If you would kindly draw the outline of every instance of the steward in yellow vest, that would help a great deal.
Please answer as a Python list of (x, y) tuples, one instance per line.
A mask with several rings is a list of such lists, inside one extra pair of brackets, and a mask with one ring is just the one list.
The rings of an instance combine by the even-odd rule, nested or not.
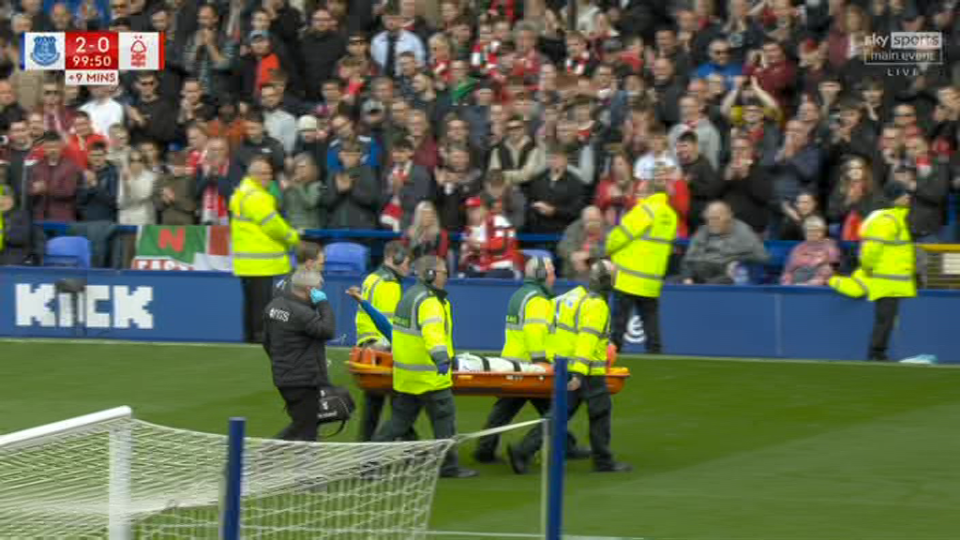
[(622, 350), (624, 337), (631, 313), (635, 307), (641, 318), (646, 338), (646, 352), (656, 354), (662, 353), (662, 346), (659, 319), (659, 298), (677, 230), (677, 214), (670, 206), (663, 182), (655, 181), (653, 188), (655, 193), (637, 203), (632, 210), (623, 216), (619, 225), (608, 234), (606, 242), (606, 252), (615, 266), (613, 282), (615, 306), (612, 328), (612, 342), (618, 351)]
[(892, 179), (884, 188), (885, 196), (893, 206), (872, 212), (860, 227), (860, 239), (859, 268), (849, 277), (833, 276), (828, 284), (842, 294), (856, 298), (867, 296), (869, 300), (875, 303), (875, 318), (868, 355), (869, 360), (885, 361), (889, 340), (898, 314), (900, 298), (916, 297), (916, 254), (907, 219), (910, 203), (910, 196), (905, 185)]
[(248, 175), (234, 192), (229, 202), (233, 267), (233, 274), (242, 278), (243, 283), (246, 321), (246, 340), (259, 343), (263, 339), (263, 310), (273, 295), (273, 282), (275, 277), (288, 274), (291, 270), (289, 251), (300, 242), (298, 232), (291, 228), (279, 213), (276, 199), (266, 190), (273, 178), (272, 166), (265, 158), (252, 159), (248, 167)]
[[(380, 267), (365, 278), (360, 289), (360, 299), (365, 300), (388, 319), (392, 319), (401, 299), (402, 289), (401, 281), (409, 272), (410, 263), (408, 249), (399, 241), (392, 241), (387, 243), (384, 249), (384, 262)], [(390, 341), (377, 328), (370, 316), (362, 309), (357, 309), (355, 320), (356, 325), (357, 347), (369, 347), (382, 351), (391, 350)], [(386, 399), (383, 394), (364, 393), (364, 408), (361, 421), (360, 438), (362, 442), (371, 441), (376, 431)], [(416, 432), (412, 429), (404, 436), (404, 440), (417, 440)]]
[[(525, 282), (510, 298), (506, 317), (505, 342), (500, 357), (519, 362), (552, 362), (551, 336), (555, 315), (554, 304), (550, 298), (555, 279), (555, 269), (551, 260), (535, 257), (527, 261), (525, 269)], [(504, 397), (497, 399), (485, 425), (484, 430), (508, 425), (529, 401), (542, 417), (550, 410), (550, 398), (532, 399), (518, 397)], [(474, 456), (477, 462), (488, 463), (496, 461), (495, 451), (499, 441), (499, 435), (491, 435), (480, 438)], [(567, 456), (574, 459), (588, 457), (590, 453), (576, 448), (576, 440), (568, 434)]]
[[(571, 308), (566, 302), (561, 305), (560, 321), (572, 319), (575, 338), (572, 357), (570, 361), (571, 380), (568, 385), (569, 397), (568, 413), (576, 409), (581, 402), (585, 402), (589, 413), (589, 437), (595, 472), (628, 472), (633, 469), (627, 464), (615, 461), (610, 449), (612, 400), (606, 383), (607, 361), (607, 350), (610, 328), (610, 313), (606, 300), (612, 291), (614, 266), (608, 261), (599, 261), (590, 267), (589, 293)], [(519, 445), (507, 447), (511, 466), (518, 475), (528, 471), (530, 461), (542, 444), (542, 426), (532, 429)]]
[[(452, 313), (445, 289), (448, 273), (445, 260), (434, 256), (425, 256), (416, 261), (418, 283), (404, 293), (393, 317), (393, 388), (395, 392), (391, 418), (374, 436), (373, 442), (394, 441), (410, 431), (421, 411), (425, 408), (436, 439), (450, 439), (456, 435), (456, 413), (452, 385), (451, 364), (454, 354), (452, 339)], [(459, 468), (457, 449), (452, 447), (441, 468), (441, 476), (461, 478), (476, 476), (476, 471)]]

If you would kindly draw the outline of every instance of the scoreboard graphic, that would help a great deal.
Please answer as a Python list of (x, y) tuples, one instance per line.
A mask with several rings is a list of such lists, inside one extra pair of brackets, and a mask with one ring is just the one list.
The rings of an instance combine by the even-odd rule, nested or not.
[(21, 68), (25, 70), (63, 71), (66, 85), (114, 85), (119, 83), (120, 71), (153, 71), (162, 70), (164, 66), (164, 40), (162, 34), (155, 32), (28, 32), (23, 34), (21, 49)]

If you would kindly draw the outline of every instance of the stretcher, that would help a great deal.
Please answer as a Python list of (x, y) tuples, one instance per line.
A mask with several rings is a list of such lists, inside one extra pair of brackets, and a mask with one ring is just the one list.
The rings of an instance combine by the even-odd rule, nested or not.
[[(458, 395), (541, 398), (550, 397), (553, 391), (553, 367), (549, 364), (522, 364), (494, 357), (483, 357), (467, 354), (460, 354), (455, 357), (453, 374), (453, 392)], [(377, 394), (385, 394), (392, 391), (392, 354), (388, 351), (353, 348), (348, 363), (349, 370), (359, 387), (366, 392)], [(611, 395), (622, 391), (630, 374), (628, 368), (614, 366), (608, 369), (607, 385)], [(478, 361), (484, 366), (495, 366), (496, 371), (477, 371)]]

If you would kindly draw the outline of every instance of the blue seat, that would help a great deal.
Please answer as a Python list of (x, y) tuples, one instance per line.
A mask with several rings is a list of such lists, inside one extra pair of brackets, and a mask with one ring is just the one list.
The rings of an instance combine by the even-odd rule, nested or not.
[(548, 259), (552, 262), (554, 262), (554, 258), (553, 254), (549, 251), (540, 249), (521, 249), (525, 261), (531, 258), (538, 257)]
[(336, 274), (363, 274), (367, 272), (369, 264), (370, 254), (369, 248), (360, 244), (345, 242), (330, 243), (325, 248), (325, 273)]
[(51, 239), (46, 243), (44, 261), (44, 266), (69, 266), (83, 268), (90, 268), (91, 264), (91, 247), (90, 242), (87, 238), (76, 236), (62, 236)]

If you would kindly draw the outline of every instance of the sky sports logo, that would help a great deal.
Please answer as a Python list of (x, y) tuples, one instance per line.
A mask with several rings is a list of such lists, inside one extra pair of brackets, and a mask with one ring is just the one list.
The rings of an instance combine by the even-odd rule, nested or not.
[(916, 67), (920, 65), (943, 65), (943, 35), (939, 32), (893, 32), (889, 34), (871, 34), (866, 36), (863, 49), (864, 63), (868, 65), (873, 65), (897, 67)]

